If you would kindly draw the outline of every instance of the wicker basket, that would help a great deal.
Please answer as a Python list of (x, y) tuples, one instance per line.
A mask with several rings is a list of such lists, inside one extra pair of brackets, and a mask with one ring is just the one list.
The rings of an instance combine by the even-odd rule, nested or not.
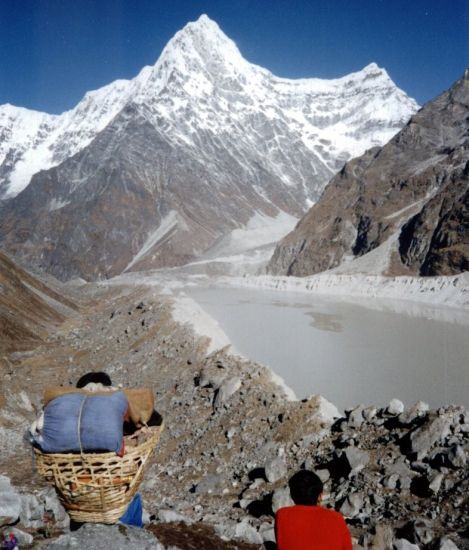
[(126, 510), (128, 505), (137, 491), (142, 480), (145, 467), (160, 437), (163, 427), (150, 428), (148, 438), (137, 446), (127, 447), (123, 458), (112, 452), (100, 453), (43, 453), (39, 448), (34, 448), (38, 473), (48, 481), (54, 484), (60, 500), (72, 519), (78, 522), (90, 522), (111, 524), (116, 523)]

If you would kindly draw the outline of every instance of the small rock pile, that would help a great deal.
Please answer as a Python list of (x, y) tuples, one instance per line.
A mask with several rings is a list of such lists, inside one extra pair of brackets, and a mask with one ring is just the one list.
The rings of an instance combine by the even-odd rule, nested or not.
[(69, 530), (69, 517), (60, 503), (53, 488), (40, 489), (35, 492), (19, 492), (11, 483), (10, 479), (6, 476), (0, 474), (0, 535), (0, 540), (6, 539), (10, 533), (14, 534), (20, 547), (33, 545), (34, 541), (38, 542), (42, 539), (51, 537), (64, 530)]

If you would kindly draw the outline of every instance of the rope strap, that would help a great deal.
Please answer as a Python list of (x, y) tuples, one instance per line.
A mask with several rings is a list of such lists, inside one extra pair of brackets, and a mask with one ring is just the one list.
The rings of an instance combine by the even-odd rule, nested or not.
[(83, 458), (83, 450), (81, 438), (81, 423), (83, 408), (88, 396), (85, 396), (80, 406), (78, 419), (77, 428), (77, 432), (79, 445), (80, 449), (80, 453)]

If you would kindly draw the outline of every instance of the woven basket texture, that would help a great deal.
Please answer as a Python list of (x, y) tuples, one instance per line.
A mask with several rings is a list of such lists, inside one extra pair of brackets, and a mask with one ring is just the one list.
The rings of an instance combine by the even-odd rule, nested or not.
[(149, 429), (149, 435), (145, 441), (134, 447), (127, 447), (123, 458), (112, 452), (100, 453), (43, 453), (39, 448), (34, 448), (38, 473), (55, 486), (59, 498), (71, 518), (78, 522), (88, 522), (112, 524), (117, 522), (136, 493), (143, 478), (145, 468), (163, 430), (163, 426)]

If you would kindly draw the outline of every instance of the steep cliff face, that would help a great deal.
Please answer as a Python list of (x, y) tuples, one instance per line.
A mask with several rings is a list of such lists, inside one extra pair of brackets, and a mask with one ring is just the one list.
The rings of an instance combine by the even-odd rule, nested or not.
[(26, 114), (9, 106), (4, 117), (0, 106), (0, 132), (3, 119), (5, 130), (0, 145), (0, 190), (5, 200), (0, 219), (0, 241), (6, 249), (63, 279), (80, 276), (90, 279), (108, 277), (127, 269), (180, 265), (197, 258), (237, 228), (245, 227), (256, 216), (275, 219), (280, 215), (299, 218), (319, 196), (330, 177), (350, 158), (371, 146), (384, 143), (401, 128), (416, 109), (416, 103), (395, 86), (385, 71), (373, 64), (356, 73), (335, 80), (303, 79), (297, 81), (277, 78), (268, 71), (245, 61), (234, 43), (205, 15), (188, 25), (169, 42), (154, 67), (145, 67), (133, 81), (118, 81), (87, 95), (74, 110), (52, 118), (35, 113), (28, 127)]
[[(373, 149), (346, 164), (339, 174), (332, 179), (320, 199), (298, 224), (294, 231), (285, 237), (278, 245), (268, 267), (271, 273), (304, 276), (340, 266), (342, 271), (352, 267), (354, 261), (379, 247), (386, 258), (383, 271), (387, 273), (411, 273), (424, 275), (453, 274), (467, 270), (469, 258), (469, 225), (468, 202), (469, 170), (469, 70), (464, 77), (455, 83), (452, 88), (424, 106), (394, 138), (382, 148)], [(369, 263), (356, 263), (369, 269)]]

